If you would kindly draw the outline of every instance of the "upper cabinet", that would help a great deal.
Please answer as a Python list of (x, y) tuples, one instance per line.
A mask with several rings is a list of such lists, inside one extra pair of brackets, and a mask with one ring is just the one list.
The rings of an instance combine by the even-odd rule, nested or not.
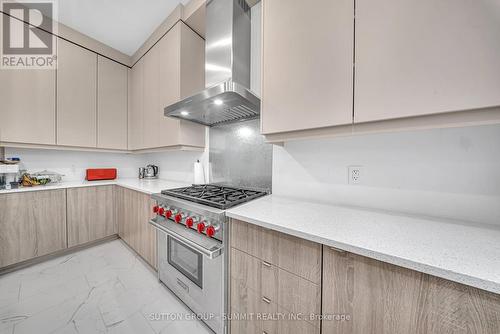
[(482, 0), (476, 1), (454, 0), (356, 0), (356, 62), (354, 122), (365, 122), (496, 106), (500, 105), (500, 45), (498, 32), (500, 31), (500, 5), (498, 1)]
[[(153, 148), (160, 147), (159, 137), (160, 139), (160, 123), (163, 116), (163, 110), (159, 100), (160, 90), (159, 82), (160, 78), (159, 66), (160, 62), (160, 51), (158, 46), (154, 47), (145, 54), (143, 58), (143, 94), (142, 102), (143, 122), (143, 144), (144, 148)], [(167, 78), (170, 80), (174, 81), (174, 78)]]
[(57, 81), (57, 144), (65, 146), (92, 147), (97, 147), (97, 76), (97, 55), (94, 53), (62, 39), (58, 39), (58, 58)]
[(178, 22), (173, 28), (159, 40), (130, 70), (129, 83), (130, 110), (129, 115), (129, 150), (135, 150), (183, 146), (196, 147), (205, 147), (205, 128), (201, 125), (164, 116), (164, 108), (204, 88), (204, 40), (182, 22)]
[(129, 70), (128, 91), (129, 106), (128, 117), (128, 150), (137, 150), (143, 148), (143, 139), (142, 137), (143, 131), (143, 68), (144, 58), (142, 58)]
[(97, 105), (97, 147), (107, 149), (116, 149), (127, 150), (127, 116), (128, 104), (127, 97), (128, 93), (127, 82), (128, 71), (126, 67), (114, 61), (98, 55), (98, 73), (97, 78), (98, 82)]
[(291, 0), (293, 1), (265, 0), (262, 3), (263, 9), (262, 54), (262, 133), (268, 134), (348, 124), (352, 124), (353, 84), (354, 4), (354, 0), (316, 0), (313, 5), (307, 1)]
[[(0, 142), (9, 143), (24, 143), (48, 145), (52, 145), (56, 143), (55, 127), (56, 107), (55, 93), (56, 87), (56, 71), (47, 69), (9, 69), (0, 69)], [(0, 19), (4, 19), (6, 15), (0, 13)], [(3, 26), (0, 21), (0, 35)], [(46, 34), (38, 30), (37, 34)]]

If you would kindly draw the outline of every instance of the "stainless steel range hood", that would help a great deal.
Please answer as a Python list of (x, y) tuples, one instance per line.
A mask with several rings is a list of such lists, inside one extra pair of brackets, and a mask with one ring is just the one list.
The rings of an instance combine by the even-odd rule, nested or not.
[(165, 116), (180, 118), (210, 126), (247, 119), (258, 118), (260, 114), (260, 99), (249, 89), (250, 83), (250, 54), (251, 24), (250, 9), (245, 0), (209, 0), (206, 5), (206, 31), (205, 66), (206, 78), (205, 83), (206, 89), (199, 93), (164, 108)]

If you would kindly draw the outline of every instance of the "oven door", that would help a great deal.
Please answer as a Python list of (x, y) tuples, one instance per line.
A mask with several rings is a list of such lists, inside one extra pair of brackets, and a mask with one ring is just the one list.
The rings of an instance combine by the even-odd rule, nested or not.
[(158, 268), (159, 279), (174, 293), (194, 312), (200, 314), (205, 318), (201, 319), (217, 334), (224, 332), (224, 320), (223, 316), (225, 304), (224, 282), (225, 264), (222, 243), (214, 239), (207, 238), (178, 224), (159, 218), (155, 218), (149, 222), (159, 230), (157, 234)]
[(167, 235), (167, 262), (200, 288), (203, 289), (203, 254), (197, 251), (191, 247), (169, 235)]

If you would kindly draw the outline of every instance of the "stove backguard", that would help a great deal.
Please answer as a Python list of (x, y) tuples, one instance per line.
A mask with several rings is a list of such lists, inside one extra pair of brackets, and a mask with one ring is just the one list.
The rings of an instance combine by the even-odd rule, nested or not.
[(272, 184), (272, 145), (265, 143), (264, 137), (260, 133), (260, 119), (255, 119), (211, 127), (209, 130), (209, 142), (210, 182), (229, 185), (234, 187), (253, 188), (259, 188), (271, 192)]

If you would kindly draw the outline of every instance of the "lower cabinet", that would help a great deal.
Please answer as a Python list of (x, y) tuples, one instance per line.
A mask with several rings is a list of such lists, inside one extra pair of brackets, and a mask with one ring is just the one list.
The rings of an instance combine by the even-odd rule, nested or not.
[[(230, 297), (231, 333), (245, 333), (316, 334), (320, 333), (321, 295), (320, 275), (321, 265), (321, 245), (241, 222), (233, 219), (231, 223), (230, 282)], [(269, 252), (267, 247), (273, 247), (276, 252)], [(242, 234), (245, 230), (249, 234)]]
[(365, 257), (342, 251), (233, 219), (230, 223), (230, 321), (231, 334), (320, 334), (358, 334), (362, 333), (383, 334), (440, 334), (444, 333), (469, 334), (500, 334), (500, 295)]
[(102, 186), (75, 188), (67, 189), (67, 215), (68, 237), (68, 247), (72, 247), (113, 235), (118, 233), (115, 217), (114, 202), (115, 193), (114, 190), (115, 186), (111, 185), (109, 186)]
[(151, 209), (154, 205), (150, 195), (116, 186), (116, 217), (118, 224), (118, 232), (120, 237), (146, 261), (154, 268), (157, 269), (156, 250), (157, 241), (156, 238), (156, 230), (148, 223), (149, 219), (153, 218), (153, 213)]
[(66, 237), (66, 190), (58, 190), (25, 192), (0, 195), (0, 267), (3, 267), (60, 250), (67, 248)]
[(417, 333), (427, 334), (460, 333), (495, 334), (500, 332), (500, 296), (485, 291), (386, 263), (345, 252), (340, 252), (324, 246), (323, 257), (323, 284), (322, 309), (323, 315), (349, 315), (350, 321), (322, 320), (322, 333), (329, 334), (379, 333), (384, 334)]

